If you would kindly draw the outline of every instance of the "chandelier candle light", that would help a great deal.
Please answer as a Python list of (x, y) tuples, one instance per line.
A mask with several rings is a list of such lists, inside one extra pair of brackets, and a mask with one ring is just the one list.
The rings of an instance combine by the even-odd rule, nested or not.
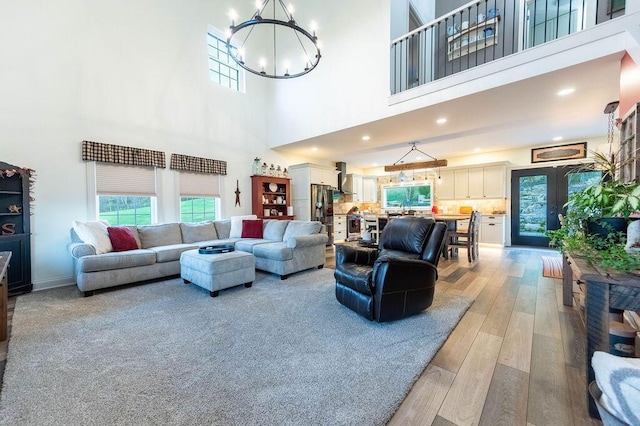
[(257, 0), (255, 5), (257, 10), (250, 19), (236, 25), (237, 13), (233, 10), (228, 14), (232, 21), (227, 36), (227, 49), (230, 56), (239, 66), (252, 73), (260, 76), (277, 79), (287, 79), (301, 76), (313, 70), (318, 64), (321, 57), (318, 40), (316, 34), (317, 25), (312, 21), (310, 32), (299, 26), (294, 19), (292, 5), (286, 7), (282, 0)]

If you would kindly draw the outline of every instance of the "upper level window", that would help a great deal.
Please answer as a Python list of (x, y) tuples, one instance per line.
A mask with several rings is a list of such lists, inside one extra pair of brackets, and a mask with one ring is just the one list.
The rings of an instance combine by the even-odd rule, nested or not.
[(236, 62), (230, 57), (227, 50), (225, 37), (217, 30), (210, 27), (207, 34), (209, 65), (209, 74), (211, 80), (223, 86), (239, 92), (244, 92), (244, 69), (238, 66)]

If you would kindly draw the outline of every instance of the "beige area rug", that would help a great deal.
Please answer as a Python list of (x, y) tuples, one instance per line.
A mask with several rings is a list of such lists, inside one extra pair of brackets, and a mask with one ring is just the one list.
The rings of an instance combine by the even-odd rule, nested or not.
[(238, 287), (222, 291), (218, 298), (211, 298), (206, 291), (177, 279), (103, 292), (84, 299), (74, 286), (21, 296), (17, 299), (0, 403), (0, 424), (15, 425), (383, 425), (393, 414), (414, 383), (472, 302), (469, 298), (437, 292), (434, 304), (426, 312), (404, 320), (382, 324), (372, 323), (339, 304), (335, 299), (333, 269), (300, 272), (283, 281), (273, 275), (258, 272), (253, 288)]
[(542, 273), (544, 277), (557, 278), (563, 278), (563, 271), (562, 258), (557, 256), (541, 256), (542, 262)]

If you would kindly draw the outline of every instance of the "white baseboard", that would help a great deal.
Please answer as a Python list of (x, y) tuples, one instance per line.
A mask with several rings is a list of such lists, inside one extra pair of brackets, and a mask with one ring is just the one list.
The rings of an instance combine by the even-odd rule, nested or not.
[(74, 278), (70, 276), (71, 277), (65, 277), (54, 279), (45, 280), (39, 281), (33, 281), (33, 291), (38, 291), (67, 286), (74, 285), (76, 284)]

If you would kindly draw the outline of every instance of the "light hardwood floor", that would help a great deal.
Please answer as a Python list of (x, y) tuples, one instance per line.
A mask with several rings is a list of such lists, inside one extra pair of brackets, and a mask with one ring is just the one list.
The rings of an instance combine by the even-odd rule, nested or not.
[[(541, 255), (550, 255), (548, 250), (512, 248), (498, 249), (480, 246), (480, 259), (470, 265), (465, 255), (440, 261), (437, 290), (465, 295), (475, 300), (456, 328), (417, 381), (389, 425), (522, 425), (526, 426), (597, 425), (602, 423), (589, 418), (586, 405), (585, 360), (585, 330), (577, 310), (562, 305), (561, 280), (542, 277)], [(0, 386), (2, 381), (7, 345), (6, 341), (0, 343)], [(327, 250), (327, 268), (335, 268), (335, 256), (332, 248)], [(15, 298), (10, 298), (9, 317), (11, 321)]]
[[(463, 250), (459, 257), (439, 261), (439, 281), (435, 290), (464, 295), (475, 299), (473, 304), (418, 380), (389, 424), (394, 425), (513, 425), (535, 426), (556, 425), (598, 425), (602, 422), (589, 418), (586, 406), (585, 357), (585, 329), (576, 308), (562, 306), (561, 279), (542, 277), (541, 255), (550, 255), (550, 250), (514, 248), (499, 249), (480, 246), (480, 260), (470, 264)], [(327, 268), (336, 266), (332, 249), (327, 250)]]

